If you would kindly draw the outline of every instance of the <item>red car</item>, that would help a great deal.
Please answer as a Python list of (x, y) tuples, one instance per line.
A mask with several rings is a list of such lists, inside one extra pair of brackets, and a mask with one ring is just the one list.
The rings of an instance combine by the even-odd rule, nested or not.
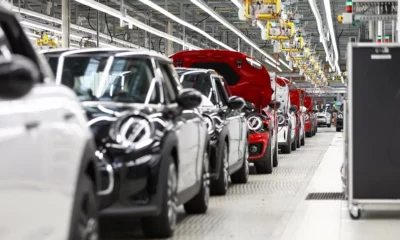
[[(226, 81), (232, 94), (241, 97), (247, 101), (246, 115), (248, 120), (249, 136), (248, 140), (249, 144), (249, 161), (254, 163), (258, 173), (272, 173), (273, 167), (278, 165), (277, 128), (275, 125), (276, 119), (276, 113), (266, 110), (267, 107), (274, 108), (276, 104), (270, 102), (272, 93), (270, 77), (266, 68), (256, 60), (246, 55), (239, 52), (224, 50), (197, 50), (195, 51), (182, 51), (171, 56), (175, 67), (184, 67), (195, 68), (212, 69), (222, 75)], [(276, 108), (280, 107), (278, 102)]]
[(301, 89), (302, 92), (304, 96), (304, 105), (307, 109), (307, 113), (305, 115), (305, 125), (306, 137), (311, 137), (315, 135), (317, 131), (317, 125), (315, 113), (313, 111), (313, 99), (308, 93)]

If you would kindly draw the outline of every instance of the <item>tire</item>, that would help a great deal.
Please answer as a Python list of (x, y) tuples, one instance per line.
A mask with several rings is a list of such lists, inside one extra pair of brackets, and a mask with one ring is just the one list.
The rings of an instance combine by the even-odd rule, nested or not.
[(214, 180), (211, 181), (210, 190), (212, 195), (225, 195), (227, 192), (229, 185), (229, 152), (227, 142), (224, 141), (222, 148), (223, 149), (221, 157), (218, 161), (221, 161), (221, 166), (219, 170), (219, 175), (218, 179)]
[[(269, 141), (268, 144), (268, 146), (263, 157), (257, 161), (254, 162), (254, 165), (256, 169), (257, 173), (262, 174), (268, 174), (272, 173), (273, 169), (272, 156), (271, 150), (272, 152), (271, 145), (271, 141)], [(289, 146), (290, 148), (290, 145)]]
[(301, 140), (301, 146), (304, 146), (305, 144), (305, 134), (303, 134), (303, 136)]
[(78, 187), (75, 198), (72, 219), (71, 233), (70, 240), (80, 240), (95, 239), (99, 239), (98, 216), (98, 201), (96, 193), (94, 184), (90, 178), (85, 174), (79, 180)]
[(249, 172), (249, 166), (247, 157), (248, 155), (247, 153), (248, 149), (248, 145), (246, 141), (245, 147), (243, 159), (243, 163), (241, 168), (236, 172), (231, 175), (231, 179), (232, 183), (237, 184), (244, 184), (248, 182)]
[(278, 141), (276, 141), (275, 150), (273, 154), (273, 167), (277, 167), (279, 162), (278, 161)]
[(306, 137), (311, 138), (313, 136), (313, 132), (311, 129), (311, 132), (306, 132)]
[(336, 128), (336, 132), (341, 132), (342, 129), (340, 128)]
[(327, 127), (330, 128), (331, 128), (331, 124), (328, 124)]
[(161, 213), (157, 216), (145, 217), (141, 219), (143, 234), (148, 238), (168, 238), (172, 236), (176, 225), (177, 213), (177, 196), (178, 176), (175, 163), (173, 157), (169, 156), (169, 161), (167, 181), (165, 181), (163, 189), (163, 200), (161, 208)]
[(282, 153), (286, 154), (290, 154), (291, 152), (291, 131), (289, 128), (288, 133), (287, 145), (283, 146), (282, 147), (281, 149)]
[(297, 148), (300, 148), (301, 146), (300, 140), (300, 136), (298, 136), (296, 140)]
[(293, 143), (291, 145), (291, 149), (292, 151), (296, 151), (297, 147), (297, 141), (298, 143), (297, 139), (297, 137), (294, 142), (293, 140)]
[(190, 200), (186, 203), (184, 204), (184, 208), (187, 214), (202, 214), (206, 212), (207, 211), (209, 202), (210, 194), (209, 164), (209, 160), (208, 153), (206, 152), (204, 153), (203, 162), (203, 166), (201, 183), (201, 187), (199, 192)]

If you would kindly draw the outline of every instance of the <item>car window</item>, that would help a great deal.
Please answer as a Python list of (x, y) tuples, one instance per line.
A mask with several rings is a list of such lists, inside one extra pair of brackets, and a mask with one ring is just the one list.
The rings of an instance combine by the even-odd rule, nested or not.
[(223, 79), (217, 78), (216, 78), (215, 82), (219, 97), (220, 97), (220, 100), (223, 105), (223, 106), (227, 106), (229, 97), (223, 85), (222, 80)]
[(189, 72), (185, 74), (184, 74), (181, 80), (181, 84), (183, 88), (193, 88), (199, 91), (206, 97), (215, 105), (216, 103), (216, 99), (211, 80), (210, 78), (206, 73), (202, 72)]
[(62, 83), (67, 86), (73, 89), (81, 101), (108, 101), (134, 103), (151, 103), (155, 104), (159, 103), (159, 93), (157, 89), (151, 63), (149, 59), (126, 57), (116, 57), (112, 63), (111, 68), (109, 72), (105, 72), (105, 67), (109, 59), (109, 56), (94, 56), (89, 55), (85, 56), (70, 56), (65, 58), (64, 62), (62, 78)]
[(232, 95), (229, 87), (224, 78), (220, 78), (220, 80), (223, 86), (228, 97), (231, 97)]
[(164, 79), (164, 83), (166, 88), (166, 94), (168, 98), (171, 103), (175, 102), (177, 97), (178, 92), (175, 78), (172, 74), (168, 65), (163, 63), (160, 63), (160, 69)]

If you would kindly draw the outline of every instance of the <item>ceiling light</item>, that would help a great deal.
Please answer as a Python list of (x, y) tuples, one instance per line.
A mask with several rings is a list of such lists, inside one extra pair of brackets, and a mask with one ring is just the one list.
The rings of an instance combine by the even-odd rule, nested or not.
[(333, 45), (335, 56), (335, 60), (334, 60), (337, 70), (341, 75), (340, 67), (338, 66), (338, 62), (339, 58), (338, 51), (335, 34), (332, 20), (330, 0), (324, 0), (325, 11), (327, 20), (328, 26), (330, 33), (331, 37), (331, 41)]
[(276, 66), (276, 64), (275, 64), (269, 60), (267, 59), (265, 59), (266, 64), (267, 63), (278, 70), (280, 72), (282, 72), (282, 69)]
[(293, 68), (292, 68), (286, 63), (281, 59), (279, 59), (279, 63), (280, 62), (286, 67), (290, 70), (293, 71)]
[(220, 41), (219, 41), (204, 31), (197, 27), (183, 20), (156, 4), (149, 0), (138, 0), (145, 4), (163, 14), (169, 18), (180, 24), (193, 30), (204, 36), (213, 42), (229, 50), (234, 51), (234, 49), (225, 44)]
[(232, 25), (222, 17), (215, 12), (215, 11), (208, 7), (208, 5), (201, 1), (197, 0), (190, 0), (192, 3), (196, 5), (215, 19), (226, 27), (228, 28), (241, 38), (251, 46), (263, 55), (268, 58), (274, 61), (274, 58), (265, 52), (260, 48), (246, 36), (240, 31), (235, 27)]
[(152, 27), (134, 18), (127, 15), (126, 16), (122, 16), (120, 12), (120, 11), (114, 9), (98, 2), (91, 0), (74, 0), (77, 2), (92, 8), (101, 12), (106, 13), (116, 18), (118, 18), (135, 26), (150, 33), (177, 43), (183, 46), (187, 46), (189, 49), (198, 50), (202, 49), (194, 45), (187, 43), (181, 39), (174, 36), (168, 34)]

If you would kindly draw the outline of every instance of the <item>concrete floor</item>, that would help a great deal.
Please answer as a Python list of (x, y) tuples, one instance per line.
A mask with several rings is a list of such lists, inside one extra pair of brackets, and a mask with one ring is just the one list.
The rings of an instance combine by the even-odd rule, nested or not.
[[(251, 174), (248, 184), (240, 185), (231, 185), (227, 196), (217, 197), (212, 197), (209, 210), (205, 215), (187, 215), (180, 208), (179, 222), (175, 235), (172, 239), (181, 240), (203, 239), (212, 240), (236, 239), (241, 240), (247, 239), (256, 240), (292, 240), (296, 239), (313, 240), (359, 240), (380, 239), (385, 240), (400, 239), (400, 212), (369, 212), (363, 215), (362, 219), (355, 221), (350, 219), (346, 205), (346, 201), (336, 200), (321, 200), (305, 201), (307, 194), (311, 192), (342, 192), (340, 169), (343, 158), (343, 133), (336, 133), (334, 129), (320, 128), (317, 135), (306, 139), (306, 145), (289, 154), (279, 154), (279, 165), (271, 175)], [(116, 222), (107, 224), (104, 239), (113, 240), (143, 239), (139, 229), (139, 222), (133, 222), (128, 225)], [(132, 228), (136, 230), (134, 234), (128, 234)]]

